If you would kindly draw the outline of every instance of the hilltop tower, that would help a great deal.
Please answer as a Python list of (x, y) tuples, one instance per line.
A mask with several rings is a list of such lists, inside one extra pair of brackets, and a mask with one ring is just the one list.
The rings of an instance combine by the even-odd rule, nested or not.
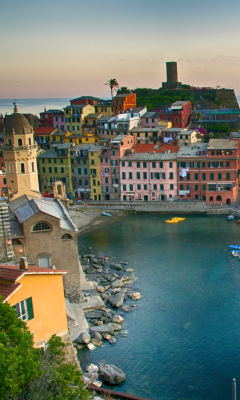
[(16, 104), (14, 104), (14, 113), (9, 116), (6, 123), (4, 131), (4, 143), (2, 147), (5, 162), (8, 193), (7, 194), (10, 200), (15, 199), (23, 195), (29, 195), (40, 198), (41, 196), (39, 189), (37, 166), (36, 158), (37, 154), (37, 146), (34, 142), (34, 132), (27, 119), (23, 115), (19, 113)]
[(181, 82), (178, 82), (178, 77), (177, 62), (167, 62), (166, 64), (167, 82), (162, 82), (162, 88), (165, 89), (174, 89), (179, 87), (180, 85), (181, 87)]

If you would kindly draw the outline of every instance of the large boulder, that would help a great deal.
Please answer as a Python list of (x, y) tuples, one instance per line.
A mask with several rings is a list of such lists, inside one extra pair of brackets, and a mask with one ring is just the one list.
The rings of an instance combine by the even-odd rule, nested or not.
[(91, 319), (97, 319), (102, 317), (103, 313), (102, 311), (91, 311), (93, 312), (89, 312), (85, 313), (85, 317)]
[(117, 308), (122, 307), (124, 302), (125, 296), (125, 292), (120, 292), (115, 295), (113, 295), (109, 296), (109, 299), (108, 299), (112, 307), (116, 307)]
[(99, 363), (99, 374), (101, 379), (113, 385), (119, 384), (120, 383), (126, 379), (125, 375), (122, 370), (115, 366), (111, 364), (109, 364)]
[(122, 270), (122, 268), (121, 264), (113, 263), (115, 264), (111, 264), (110, 267), (113, 269), (118, 270)]
[(98, 332), (92, 332), (91, 335), (92, 339), (94, 339), (98, 341), (102, 341), (102, 335)]
[(122, 288), (124, 286), (124, 282), (120, 279), (116, 279), (118, 280), (113, 281), (111, 285), (112, 288)]
[(104, 293), (105, 292), (105, 288), (101, 285), (97, 287), (97, 291), (100, 293)]
[(114, 335), (114, 331), (113, 327), (108, 325), (109, 324), (102, 324), (104, 325), (94, 326), (90, 327), (90, 331), (92, 335), (93, 332), (98, 332), (103, 335), (104, 334)]
[(113, 337), (109, 339), (109, 343), (111, 344), (115, 344), (116, 343), (116, 339), (117, 338)]
[(83, 333), (82, 333), (78, 336), (77, 341), (79, 343), (83, 344), (87, 344), (89, 343), (91, 338), (89, 334), (90, 333), (85, 332)]
[(114, 330), (115, 331), (120, 331), (122, 328), (120, 324), (114, 323), (109, 323), (108, 325), (112, 327)]
[(113, 318), (113, 322), (119, 324), (120, 324), (125, 320), (119, 315), (114, 315)]

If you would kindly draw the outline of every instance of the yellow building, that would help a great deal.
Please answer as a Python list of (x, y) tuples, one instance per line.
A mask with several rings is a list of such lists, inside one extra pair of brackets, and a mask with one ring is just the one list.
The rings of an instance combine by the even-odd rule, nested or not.
[(27, 119), (22, 114), (18, 113), (18, 110), (15, 104), (14, 113), (9, 116), (6, 123), (4, 131), (4, 143), (2, 147), (6, 170), (7, 185), (8, 191), (7, 195), (11, 199), (24, 195), (31, 195), (36, 197), (40, 197), (38, 181), (38, 176), (36, 159), (38, 146), (34, 141), (34, 132)]
[(28, 266), (25, 258), (22, 258), (19, 266), (0, 265), (0, 295), (3, 296), (3, 302), (8, 302), (15, 310), (18, 317), (26, 322), (30, 332), (34, 335), (35, 347), (43, 346), (50, 338), (54, 334), (62, 336), (68, 333), (63, 286), (63, 276), (68, 272), (55, 269), (55, 270), (47, 268)]
[(67, 143), (74, 143), (75, 145), (84, 144), (91, 144), (98, 143), (99, 138), (96, 133), (91, 131), (91, 129), (84, 129), (82, 134), (72, 134), (71, 132), (67, 132), (66, 137), (65, 135), (64, 142)]
[(101, 178), (100, 163), (100, 159), (99, 155), (102, 148), (102, 146), (91, 146), (91, 147), (88, 151), (89, 164), (90, 174), (90, 196), (92, 200), (101, 200), (101, 192), (102, 194), (101, 187)]
[(82, 124), (83, 126), (84, 119), (87, 115), (91, 113), (95, 113), (95, 107), (92, 105), (86, 104), (88, 105), (71, 105), (64, 108), (64, 114), (66, 125), (66, 130), (70, 132), (75, 134), (76, 133), (82, 133)]
[(97, 134), (97, 130), (98, 120), (104, 115), (101, 113), (92, 113), (85, 116), (84, 121), (82, 127), (83, 130), (89, 130), (91, 133), (96, 135)]
[(111, 101), (99, 101), (95, 107), (97, 113), (100, 113), (104, 115), (105, 116), (114, 116), (113, 102)]

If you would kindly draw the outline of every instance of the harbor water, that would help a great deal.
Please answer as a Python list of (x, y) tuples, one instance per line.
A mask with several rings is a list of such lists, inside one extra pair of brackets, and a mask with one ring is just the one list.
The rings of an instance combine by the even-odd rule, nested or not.
[(79, 236), (79, 248), (91, 246), (95, 253), (102, 252), (107, 256), (115, 256), (118, 260), (129, 261), (128, 267), (134, 269), (137, 279), (133, 285), (133, 291), (140, 292), (142, 296), (133, 312), (124, 313), (123, 329), (128, 331), (127, 337), (116, 336), (117, 340), (115, 346), (104, 342), (103, 346), (92, 351), (79, 349), (78, 354), (83, 370), (90, 363), (98, 364), (101, 360), (116, 365), (126, 373), (126, 381), (114, 389), (119, 391), (144, 397), (154, 400), (176, 400), (180, 399), (195, 400), (224, 400), (231, 398), (231, 388), (232, 378), (236, 378), (240, 385), (240, 261), (229, 255), (228, 246), (232, 244), (240, 244), (240, 224), (227, 221), (226, 216), (187, 216), (185, 221), (174, 224), (166, 224), (165, 219), (169, 219), (175, 215), (131, 215), (116, 222)]

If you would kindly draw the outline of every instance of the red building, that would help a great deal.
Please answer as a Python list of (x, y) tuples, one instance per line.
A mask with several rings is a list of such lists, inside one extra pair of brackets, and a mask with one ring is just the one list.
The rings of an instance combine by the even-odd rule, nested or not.
[(91, 105), (96, 106), (101, 99), (95, 97), (89, 96), (81, 96), (81, 97), (71, 100), (70, 99), (70, 104), (73, 105)]
[(238, 158), (237, 142), (229, 139), (210, 139), (209, 143), (204, 143), (194, 144), (187, 146), (181, 146), (177, 154), (178, 170), (178, 200), (205, 200), (207, 204), (231, 204), (237, 202), (238, 190)]
[(169, 110), (164, 112), (160, 112), (160, 120), (162, 120), (172, 122), (172, 128), (184, 128), (189, 125), (191, 113), (192, 113), (192, 106), (190, 102), (188, 101), (176, 101), (176, 102), (172, 104), (170, 109)]
[(113, 98), (114, 110), (114, 114), (116, 115), (123, 112), (124, 111), (126, 111), (131, 108), (136, 108), (136, 95), (137, 94), (133, 93), (126, 94), (121, 94), (117, 95)]
[(41, 127), (53, 127), (54, 125), (53, 120), (54, 116), (58, 116), (60, 110), (47, 110), (47, 112), (45, 108), (45, 111), (41, 113), (40, 114), (40, 121)]

